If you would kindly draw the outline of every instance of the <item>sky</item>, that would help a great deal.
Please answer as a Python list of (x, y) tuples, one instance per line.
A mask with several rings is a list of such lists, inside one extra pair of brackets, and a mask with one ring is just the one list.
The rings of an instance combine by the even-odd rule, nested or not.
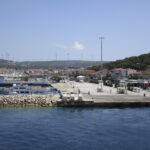
[(100, 51), (101, 45), (99, 37), (104, 37), (103, 44), (103, 60), (110, 61), (121, 59), (132, 56), (138, 56), (138, 55), (150, 52), (150, 0), (0, 0), (0, 58), (18, 61), (34, 61), (41, 60), (39, 61), (54, 60), (91, 60), (96, 61), (101, 59), (101, 55)]

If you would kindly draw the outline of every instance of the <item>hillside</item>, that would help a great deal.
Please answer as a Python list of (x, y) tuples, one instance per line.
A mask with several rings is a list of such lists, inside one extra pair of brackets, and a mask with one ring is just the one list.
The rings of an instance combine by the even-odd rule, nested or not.
[[(138, 70), (144, 71), (150, 68), (150, 53), (146, 54), (143, 54), (139, 56), (133, 56), (128, 58), (122, 59), (124, 60), (119, 60), (107, 63), (105, 63), (103, 67), (106, 69), (107, 69), (111, 70), (109, 69), (120, 68), (130, 68)], [(100, 68), (99, 64), (98, 66), (89, 67), (88, 69), (92, 70), (96, 70), (100, 69)]]
[[(62, 61), (31, 61), (17, 62), (0, 59), (0, 68), (4, 67), (7, 68), (25, 69), (30, 68), (50, 69), (58, 69), (75, 68), (79, 68), (84, 67), (82, 68), (87, 68), (90, 70), (96, 70), (96, 71), (100, 70), (100, 62), (98, 61), (82, 61), (78, 60)], [(150, 70), (150, 53), (146, 54), (145, 54), (138, 56), (133, 56), (122, 60), (118, 60), (111, 62), (104, 62), (104, 63), (103, 67), (107, 69), (122, 68), (132, 68), (138, 70), (144, 71), (146, 70)], [(91, 67), (88, 66), (93, 66)]]
[(0, 68), (13, 68), (18, 65), (16, 63), (15, 61), (11, 61), (0, 59)]
[(0, 59), (0, 68), (4, 67), (7, 68), (25, 69), (30, 68), (48, 69), (57, 69), (55, 68), (59, 69), (72, 68), (82, 68), (80, 67), (87, 68), (88, 66), (92, 66), (100, 64), (100, 62), (96, 61), (82, 61), (78, 60), (62, 61), (33, 61), (17, 62), (5, 60)]
[(52, 69), (59, 68), (59, 69), (61, 68), (65, 69), (66, 68), (81, 68), (81, 67), (85, 68), (89, 66), (97, 65), (101, 62), (95, 61), (85, 61), (75, 60), (72, 60), (68, 61), (40, 61), (26, 62), (22, 62), (18, 63), (23, 67), (36, 68)]

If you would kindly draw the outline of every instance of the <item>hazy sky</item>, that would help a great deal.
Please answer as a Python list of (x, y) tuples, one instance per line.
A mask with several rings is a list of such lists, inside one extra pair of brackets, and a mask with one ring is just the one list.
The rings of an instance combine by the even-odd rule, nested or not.
[(103, 42), (104, 48), (104, 60), (113, 60), (120, 59), (134, 55), (137, 55), (150, 52), (150, 0), (0, 0), (0, 57), (18, 60), (20, 61), (25, 60), (55, 60), (57, 55), (57, 59), (69, 59), (100, 60), (100, 43), (99, 36), (104, 36), (105, 38)]

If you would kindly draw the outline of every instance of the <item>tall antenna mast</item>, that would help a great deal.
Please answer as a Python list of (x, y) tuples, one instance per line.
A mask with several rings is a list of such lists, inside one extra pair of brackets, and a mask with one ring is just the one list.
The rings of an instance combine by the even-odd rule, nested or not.
[(99, 37), (99, 38), (101, 41), (101, 70), (103, 67), (103, 41), (104, 37)]
[[(99, 38), (101, 41), (101, 71), (103, 68), (103, 41), (104, 37), (99, 37)], [(101, 75), (101, 91), (102, 89), (102, 82), (103, 84), (102, 73)]]

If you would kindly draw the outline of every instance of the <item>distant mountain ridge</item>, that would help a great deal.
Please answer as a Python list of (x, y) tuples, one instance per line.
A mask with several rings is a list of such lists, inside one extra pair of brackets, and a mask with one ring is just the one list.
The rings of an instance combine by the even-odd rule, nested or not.
[[(0, 59), (0, 68), (6, 68), (25, 69), (29, 68), (38, 69), (57, 69), (76, 68), (87, 68), (91, 70), (99, 70), (101, 62), (99, 61), (89, 61), (75, 60), (71, 60), (49, 61), (27, 61), (19, 62), (7, 60)], [(146, 54), (141, 54), (143, 55), (129, 57), (121, 60), (117, 60), (112, 62), (103, 62), (103, 67), (107, 69), (122, 68), (130, 68), (143, 71), (149, 69), (150, 69), (150, 53)]]
[[(8, 68), (25, 69), (29, 68), (42, 69), (58, 69), (75, 68), (87, 68), (91, 70), (99, 70), (101, 62), (99, 61), (88, 61), (76, 60), (72, 60), (66, 61), (68, 60), (58, 61), (28, 61), (18, 62), (6, 60), (0, 59), (0, 68)], [(129, 57), (121, 60), (117, 60), (112, 62), (103, 62), (103, 67), (110, 70), (110, 69), (119, 68), (130, 68), (143, 71), (149, 69), (150, 71), (150, 53), (146, 54), (141, 54), (143, 55)]]
[[(28, 61), (18, 62), (6, 60), (0, 59), (0, 68), (9, 68), (24, 69), (31, 68), (38, 69), (36, 68), (43, 69), (58, 69), (75, 68), (87, 68), (89, 66), (99, 65), (100, 63), (100, 61), (88, 61), (76, 60), (72, 60), (66, 61), (68, 60), (54, 61)], [(104, 61), (103, 63), (105, 63)]]

